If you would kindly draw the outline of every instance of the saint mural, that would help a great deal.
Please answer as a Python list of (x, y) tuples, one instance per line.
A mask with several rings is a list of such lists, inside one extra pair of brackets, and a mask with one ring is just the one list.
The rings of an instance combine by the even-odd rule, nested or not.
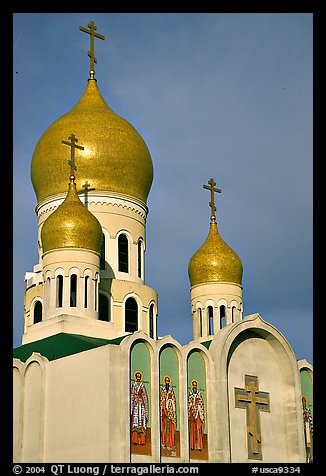
[(203, 450), (203, 436), (205, 423), (204, 402), (202, 395), (198, 388), (198, 383), (197, 379), (192, 379), (191, 382), (192, 387), (189, 392), (188, 397), (188, 415), (189, 425), (190, 447), (191, 450)]
[(143, 375), (141, 371), (137, 370), (134, 374), (135, 381), (132, 385), (131, 390), (131, 442), (136, 445), (144, 445), (146, 442), (146, 434), (148, 419), (148, 397), (145, 385), (142, 381)]
[(177, 415), (176, 412), (176, 399), (174, 391), (171, 385), (172, 381), (170, 375), (165, 375), (163, 379), (164, 385), (160, 392), (160, 404), (161, 426), (161, 442), (163, 447), (167, 447), (169, 449), (175, 447), (175, 435)]
[(308, 400), (306, 396), (302, 396), (302, 409), (303, 413), (304, 431), (305, 440), (306, 454), (306, 462), (310, 464), (313, 460), (313, 421), (311, 412), (308, 405)]

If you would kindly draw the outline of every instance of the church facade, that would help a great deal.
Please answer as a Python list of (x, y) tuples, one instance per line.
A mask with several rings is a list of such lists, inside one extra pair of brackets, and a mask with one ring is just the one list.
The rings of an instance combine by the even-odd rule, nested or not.
[(153, 181), (153, 162), (147, 146), (134, 127), (110, 108), (100, 93), (94, 71), (94, 38), (104, 39), (91, 21), (82, 31), (90, 35), (91, 41), (89, 78), (83, 96), (73, 108), (50, 125), (37, 144), (31, 161), (31, 177), (37, 199), (38, 238), (39, 262), (25, 275), (24, 330), (22, 345), (14, 350), (13, 373), (14, 395), (14, 462), (92, 463), (109, 462), (123, 463), (254, 462), (300, 463), (313, 461), (312, 403), (313, 399), (312, 366), (306, 360), (298, 361), (285, 336), (258, 314), (243, 316), (241, 260), (219, 235), (214, 198), (219, 191), (213, 178), (204, 186), (211, 194), (209, 231), (206, 239), (189, 261), (190, 296), (192, 315), (193, 341), (183, 346), (171, 336), (157, 337), (158, 297), (156, 291), (144, 282), (146, 240), (147, 198)]

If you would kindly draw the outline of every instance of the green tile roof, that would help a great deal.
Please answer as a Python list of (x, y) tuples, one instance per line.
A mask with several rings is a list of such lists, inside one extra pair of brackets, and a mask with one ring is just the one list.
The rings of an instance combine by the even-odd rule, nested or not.
[(13, 351), (13, 357), (19, 359), (24, 362), (35, 352), (39, 353), (44, 356), (49, 360), (54, 360), (78, 353), (109, 344), (118, 345), (127, 336), (122, 336), (117, 338), (108, 340), (108, 339), (97, 338), (74, 334), (60, 333), (55, 335), (29, 343), (16, 348)]

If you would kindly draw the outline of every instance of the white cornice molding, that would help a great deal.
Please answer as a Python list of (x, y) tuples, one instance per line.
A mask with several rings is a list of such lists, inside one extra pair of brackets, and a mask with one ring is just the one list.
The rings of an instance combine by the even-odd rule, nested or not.
[[(88, 192), (87, 199), (88, 206), (91, 204), (113, 206), (120, 207), (131, 211), (139, 215), (144, 219), (146, 219), (148, 212), (148, 208), (146, 204), (137, 198), (122, 194), (119, 193), (102, 191), (96, 192)], [(59, 194), (53, 195), (39, 202), (35, 209), (36, 213), (39, 219), (44, 214), (54, 210), (62, 203), (66, 196), (66, 193), (61, 193)], [(82, 202), (85, 203), (86, 199), (85, 194), (79, 194)]]

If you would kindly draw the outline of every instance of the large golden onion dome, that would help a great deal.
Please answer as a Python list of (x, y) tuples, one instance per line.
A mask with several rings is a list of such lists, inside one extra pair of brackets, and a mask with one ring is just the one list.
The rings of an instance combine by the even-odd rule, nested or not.
[(100, 224), (96, 217), (84, 206), (78, 197), (74, 177), (71, 177), (68, 192), (65, 199), (51, 215), (44, 222), (41, 232), (41, 239), (44, 253), (50, 250), (65, 248), (81, 248), (94, 251), (100, 253), (102, 234), (102, 229)]
[(211, 220), (210, 231), (204, 243), (192, 257), (189, 263), (188, 270), (191, 286), (211, 282), (229, 282), (241, 285), (243, 269), (241, 261), (237, 254), (224, 242), (219, 233), (215, 220)]
[(37, 143), (32, 159), (31, 168), (31, 176), (33, 185), (38, 201), (66, 191), (66, 151), (60, 142), (74, 131), (83, 150), (76, 150), (76, 156), (78, 167), (77, 189), (82, 190), (84, 184), (89, 184), (90, 188), (100, 191), (116, 192), (139, 199), (145, 203), (153, 180), (153, 165), (149, 151), (144, 141), (135, 128), (124, 119), (111, 110), (103, 98), (97, 86), (95, 79), (89, 79), (85, 92), (77, 104), (67, 113), (63, 115), (50, 125)]

